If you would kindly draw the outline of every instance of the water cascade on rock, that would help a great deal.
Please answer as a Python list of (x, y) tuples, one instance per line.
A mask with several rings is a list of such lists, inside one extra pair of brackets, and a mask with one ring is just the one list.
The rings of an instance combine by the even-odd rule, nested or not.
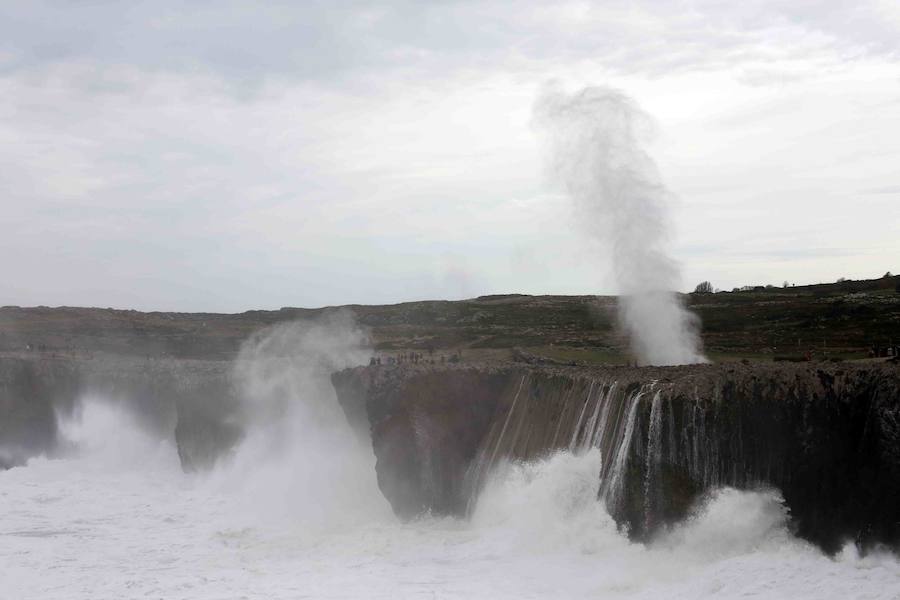
[[(597, 448), (601, 457), (601, 470), (598, 482), (598, 499), (603, 501), (612, 513), (620, 503), (639, 404), (642, 398), (655, 392), (656, 382), (622, 387), (616, 380), (585, 379), (564, 386), (558, 401), (549, 406), (545, 400), (547, 389), (526, 374), (521, 378), (507, 410), (489, 431), (467, 475), (468, 483), (467, 513), (471, 514), (476, 506), (478, 495), (495, 468), (505, 462), (534, 460), (552, 452), (565, 451), (578, 456)], [(657, 390), (653, 396), (654, 419), (661, 420), (661, 395)], [(655, 464), (659, 462), (660, 449), (658, 440), (652, 444)], [(658, 425), (650, 434), (658, 437), (662, 426)], [(555, 409), (558, 415), (546, 414)], [(648, 453), (648, 465), (652, 461)]]
[(333, 380), (346, 414), (368, 414), (379, 488), (402, 519), (425, 514), (474, 515), (486, 485), (512, 467), (558, 456), (597, 454), (596, 496), (614, 520), (634, 539), (649, 540), (683, 520), (709, 494), (724, 486), (745, 490), (775, 489), (781, 493), (795, 532), (834, 553), (850, 538), (863, 547), (875, 544), (900, 545), (900, 513), (895, 499), (900, 497), (900, 391), (895, 367), (856, 365), (756, 365), (752, 368), (732, 364), (666, 368), (629, 368), (565, 369), (545, 367), (414, 369), (356, 369), (334, 375)]

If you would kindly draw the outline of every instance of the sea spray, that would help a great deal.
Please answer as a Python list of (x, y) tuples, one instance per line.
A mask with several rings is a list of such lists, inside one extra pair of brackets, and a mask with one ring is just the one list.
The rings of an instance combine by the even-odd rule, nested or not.
[(213, 476), (214, 482), (221, 487), (242, 489), (246, 494), (248, 512), (257, 517), (279, 523), (286, 520), (304, 527), (341, 527), (387, 514), (387, 505), (377, 488), (371, 448), (354, 434), (336, 399), (329, 375), (334, 371), (368, 362), (370, 354), (367, 332), (358, 326), (351, 312), (336, 311), (315, 319), (281, 324), (257, 332), (244, 343), (234, 365), (234, 380), (242, 399), (239, 414), (246, 435), (230, 460), (221, 465)]
[(67, 414), (59, 414), (60, 441), (55, 457), (80, 458), (80, 464), (93, 469), (111, 472), (140, 472), (161, 471), (175, 473), (182, 472), (173, 440), (163, 436), (145, 425), (127, 403), (98, 394), (88, 394), (80, 399), (74, 410)]
[[(579, 455), (561, 451), (534, 461), (508, 464), (495, 472), (471, 522), (425, 517), (411, 523), (359, 523), (345, 530), (293, 527), (293, 516), (281, 514), (278, 528), (248, 524), (243, 504), (233, 497), (267, 492), (249, 479), (241, 489), (219, 489), (203, 484), (202, 476), (182, 474), (174, 448), (149, 435), (124, 406), (86, 404), (76, 423), (63, 423), (63, 431), (76, 447), (57, 459), (33, 458), (27, 465), (0, 472), (2, 529), (0, 586), (6, 597), (67, 599), (160, 597), (285, 599), (298, 597), (359, 598), (433, 597), (500, 600), (526, 597), (619, 599), (779, 597), (801, 600), (894, 599), (900, 594), (900, 573), (896, 556), (876, 552), (861, 559), (850, 546), (833, 559), (789, 535), (786, 512), (776, 492), (724, 490), (710, 494), (691, 518), (647, 545), (630, 543), (596, 499), (601, 456), (596, 448)], [(118, 465), (109, 465), (110, 453), (125, 446), (135, 449), (114, 457)]]
[(669, 365), (705, 362), (698, 333), (698, 321), (673, 291), (680, 283), (679, 266), (666, 254), (665, 245), (669, 232), (667, 201), (670, 194), (664, 185), (654, 162), (643, 147), (652, 129), (652, 121), (631, 98), (616, 90), (603, 87), (588, 87), (570, 95), (549, 84), (539, 96), (534, 109), (534, 123), (546, 142), (549, 167), (553, 179), (562, 186), (575, 204), (578, 218), (592, 237), (611, 250), (614, 274), (621, 295), (619, 318), (630, 339), (632, 351), (642, 364)]

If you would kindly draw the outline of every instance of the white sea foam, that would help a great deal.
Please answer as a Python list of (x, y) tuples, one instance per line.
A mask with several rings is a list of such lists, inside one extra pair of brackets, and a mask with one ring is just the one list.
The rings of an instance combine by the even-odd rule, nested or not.
[(330, 378), (332, 372), (368, 361), (367, 337), (349, 312), (339, 311), (317, 320), (281, 324), (258, 333), (246, 341), (235, 364), (235, 378), (242, 400), (241, 416), (247, 435), (230, 460), (220, 463), (207, 480), (211, 490), (231, 495), (243, 503), (244, 513), (256, 523), (265, 523), (278, 528), (301, 527), (305, 530), (327, 530), (389, 517), (391, 508), (377, 490), (374, 457), (370, 445), (354, 436), (336, 398)]
[[(302, 454), (289, 454), (279, 468), (259, 465), (265, 477), (248, 477), (246, 486), (223, 485), (224, 471), (211, 478), (184, 475), (178, 468), (174, 447), (142, 431), (127, 413), (98, 402), (88, 402), (78, 420), (65, 426), (73, 444), (66, 456), (54, 459), (40, 458), (0, 474), (0, 595), (3, 599), (191, 598), (665, 598), (900, 598), (900, 563), (889, 554), (860, 558), (849, 548), (834, 560), (789, 535), (777, 493), (720, 491), (694, 518), (648, 547), (627, 541), (596, 500), (599, 454), (595, 449), (578, 456), (563, 452), (531, 464), (508, 465), (495, 471), (471, 520), (425, 519), (406, 524), (364, 509), (382, 501), (375, 486), (358, 488), (356, 516), (370, 514), (369, 520), (351, 519), (342, 527), (313, 527), (307, 514), (319, 504), (334, 501), (334, 490), (294, 484), (280, 488), (277, 473), (293, 461), (301, 474), (308, 467)], [(252, 499), (278, 492), (293, 500), (294, 512), (262, 500), (254, 512)]]

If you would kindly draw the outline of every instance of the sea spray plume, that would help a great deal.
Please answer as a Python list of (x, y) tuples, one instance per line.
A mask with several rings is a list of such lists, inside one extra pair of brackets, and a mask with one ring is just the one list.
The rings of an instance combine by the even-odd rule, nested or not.
[(244, 343), (234, 366), (234, 379), (243, 400), (239, 412), (246, 434), (231, 460), (214, 474), (215, 483), (245, 491), (249, 514), (278, 525), (296, 524), (306, 528), (343, 526), (386, 513), (386, 504), (377, 489), (371, 446), (362, 444), (352, 431), (335, 396), (330, 377), (333, 371), (369, 362), (368, 336), (349, 311), (335, 311), (319, 318), (282, 324), (260, 331)]
[(592, 237), (611, 250), (615, 278), (620, 291), (619, 320), (629, 336), (632, 351), (642, 364), (669, 365), (705, 362), (698, 333), (698, 321), (674, 292), (680, 281), (679, 268), (664, 250), (669, 228), (667, 209), (668, 191), (662, 182), (657, 167), (642, 146), (652, 133), (652, 121), (631, 98), (616, 90), (604, 87), (588, 87), (570, 95), (549, 84), (540, 95), (534, 109), (534, 124), (546, 142), (549, 168), (553, 179), (563, 187), (574, 203), (578, 218)]
[(245, 341), (234, 364), (234, 375), (241, 392), (243, 419), (248, 426), (267, 428), (270, 441), (277, 442), (286, 435), (291, 436), (294, 425), (319, 426), (340, 421), (343, 425), (343, 415), (334, 395), (329, 376), (334, 371), (366, 363), (370, 355), (368, 333), (357, 324), (353, 314), (346, 310), (337, 310), (315, 319), (303, 320), (280, 324), (258, 331)]

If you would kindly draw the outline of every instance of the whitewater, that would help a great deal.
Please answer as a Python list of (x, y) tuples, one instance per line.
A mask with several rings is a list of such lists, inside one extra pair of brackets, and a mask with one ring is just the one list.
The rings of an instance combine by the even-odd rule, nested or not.
[(721, 489), (690, 520), (647, 545), (628, 542), (597, 500), (600, 452), (559, 453), (533, 463), (501, 465), (488, 480), (471, 519), (425, 518), (409, 523), (398, 523), (376, 487), (373, 456), (345, 430), (345, 453), (330, 458), (310, 453), (309, 442), (323, 447), (321, 438), (261, 454), (249, 439), (234, 458), (208, 474), (183, 474), (172, 439), (144, 429), (122, 404), (92, 398), (74, 417), (61, 423), (65, 446), (53, 457), (39, 457), (0, 474), (0, 599), (187, 598), (740, 598), (900, 598), (900, 563), (892, 554), (876, 552), (860, 558), (850, 544), (834, 559), (791, 535), (776, 491), (741, 492)]

